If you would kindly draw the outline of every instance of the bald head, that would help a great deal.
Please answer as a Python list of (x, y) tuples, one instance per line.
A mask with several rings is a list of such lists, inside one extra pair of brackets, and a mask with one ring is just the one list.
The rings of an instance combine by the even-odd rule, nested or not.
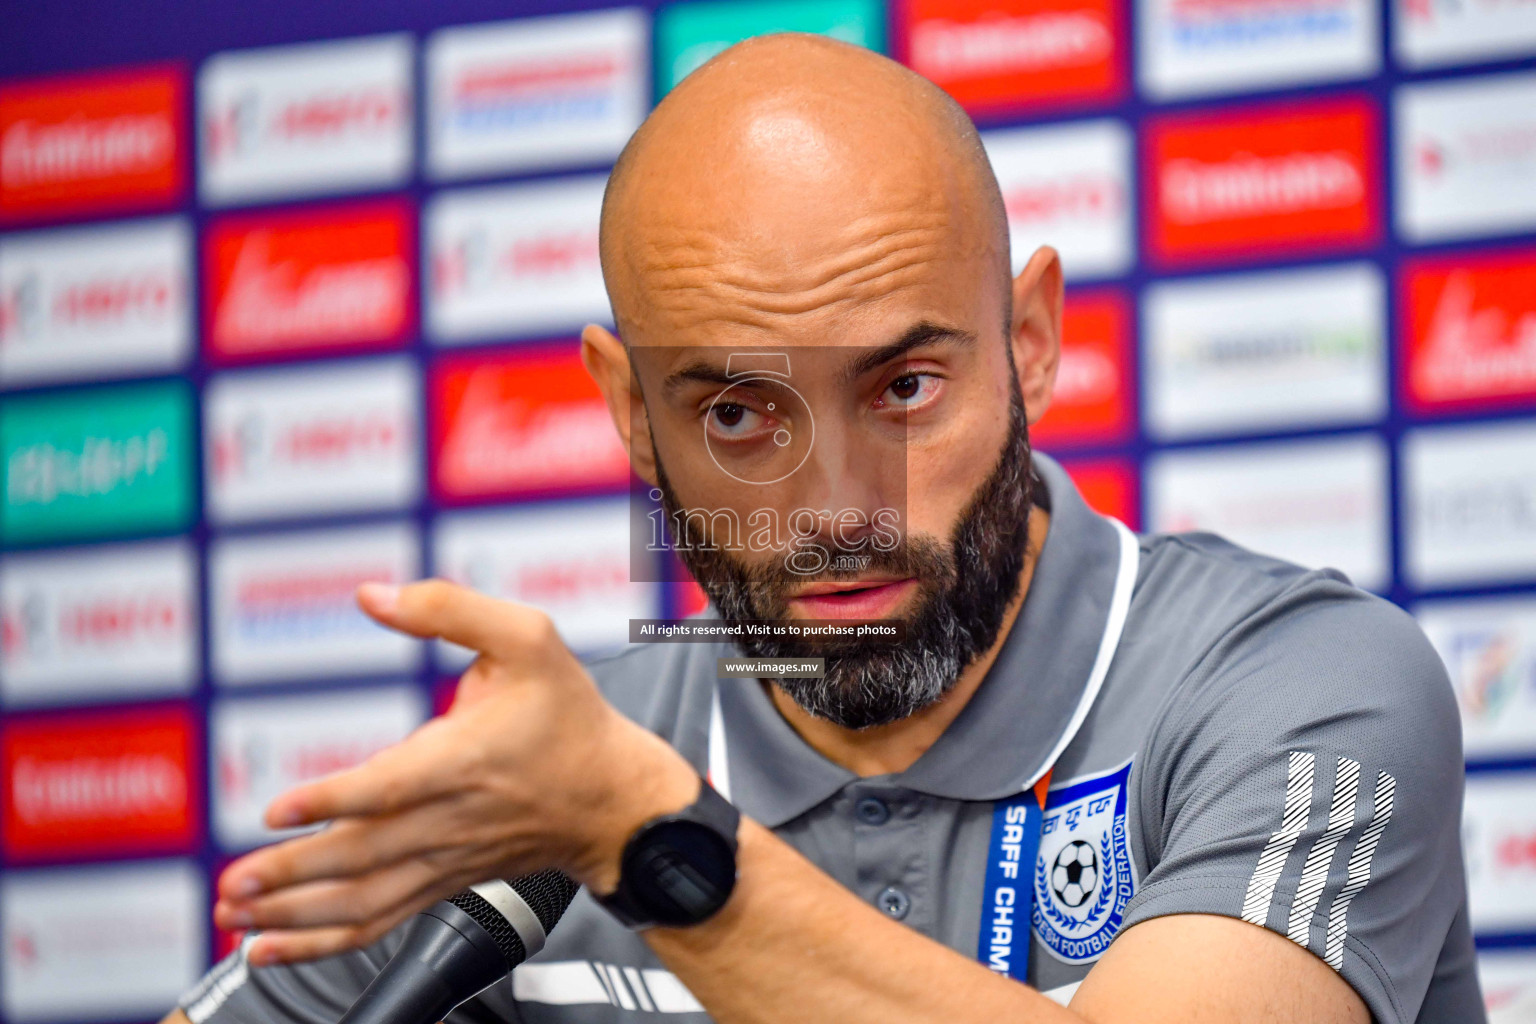
[(1007, 309), (1009, 268), (1007, 223), (999, 190), (977, 133), (966, 114), (936, 86), (893, 61), (864, 49), (817, 36), (786, 34), (754, 38), (726, 50), (683, 81), (657, 107), (627, 145), (610, 178), (602, 212), (601, 244), (604, 275), (621, 335), (632, 344), (703, 344), (721, 328), (775, 334), (793, 317), (846, 319), (882, 296), (935, 286), (936, 277), (968, 279), (995, 298), (994, 310)]

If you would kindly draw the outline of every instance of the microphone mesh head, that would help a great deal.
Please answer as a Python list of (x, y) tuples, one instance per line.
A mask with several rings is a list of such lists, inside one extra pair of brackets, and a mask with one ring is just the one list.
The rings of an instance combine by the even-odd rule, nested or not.
[[(512, 880), (508, 883), (534, 913), (548, 935), (570, 904), (579, 888), (578, 884), (558, 870), (549, 869)], [(466, 889), (447, 897), (448, 901), (466, 913), (490, 935), (507, 962), (509, 969), (521, 964), (528, 956), (522, 937), (495, 907), (471, 889)]]
[(577, 883), (558, 870), (550, 869), (514, 879), (509, 883), (535, 913), (547, 934), (553, 929), (571, 903), (579, 887)]
[(462, 910), (488, 933), (505, 959), (509, 970), (521, 964), (527, 957), (526, 947), (517, 932), (501, 913), (487, 901), (472, 890), (466, 889), (447, 897), (448, 901)]

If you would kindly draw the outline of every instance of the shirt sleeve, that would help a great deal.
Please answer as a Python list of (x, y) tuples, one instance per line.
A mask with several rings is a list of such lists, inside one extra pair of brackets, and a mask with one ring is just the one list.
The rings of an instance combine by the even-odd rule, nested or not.
[(1137, 767), (1137, 831), (1151, 867), (1127, 910), (1125, 926), (1168, 914), (1203, 913), (1237, 917), (1286, 936), (1338, 970), (1382, 1024), (1409, 1024), (1417, 1018), (1443, 949), (1466, 931), (1452, 928), (1466, 901), (1459, 835), (1463, 769), (1458, 712), (1442, 664), (1413, 620), (1397, 608), (1326, 575), (1312, 574), (1239, 622), (1211, 647), (1163, 709)]

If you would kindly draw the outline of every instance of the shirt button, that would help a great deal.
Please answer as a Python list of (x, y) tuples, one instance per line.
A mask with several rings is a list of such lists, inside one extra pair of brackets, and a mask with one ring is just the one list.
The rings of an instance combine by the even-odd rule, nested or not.
[(876, 901), (877, 906), (893, 919), (900, 920), (906, 916), (910, 908), (911, 902), (909, 896), (903, 891), (895, 887), (887, 887), (877, 896)]
[(878, 798), (867, 797), (858, 801), (856, 805), (856, 815), (861, 822), (869, 825), (876, 826), (884, 824), (890, 818), (890, 811), (887, 805)]

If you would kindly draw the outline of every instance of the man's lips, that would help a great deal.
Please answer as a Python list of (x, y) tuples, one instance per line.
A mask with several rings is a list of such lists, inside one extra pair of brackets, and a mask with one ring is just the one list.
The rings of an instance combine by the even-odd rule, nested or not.
[(877, 619), (891, 617), (894, 611), (917, 588), (917, 580), (909, 578), (900, 580), (848, 581), (810, 585), (790, 599), (790, 603), (803, 617), (817, 619)]

